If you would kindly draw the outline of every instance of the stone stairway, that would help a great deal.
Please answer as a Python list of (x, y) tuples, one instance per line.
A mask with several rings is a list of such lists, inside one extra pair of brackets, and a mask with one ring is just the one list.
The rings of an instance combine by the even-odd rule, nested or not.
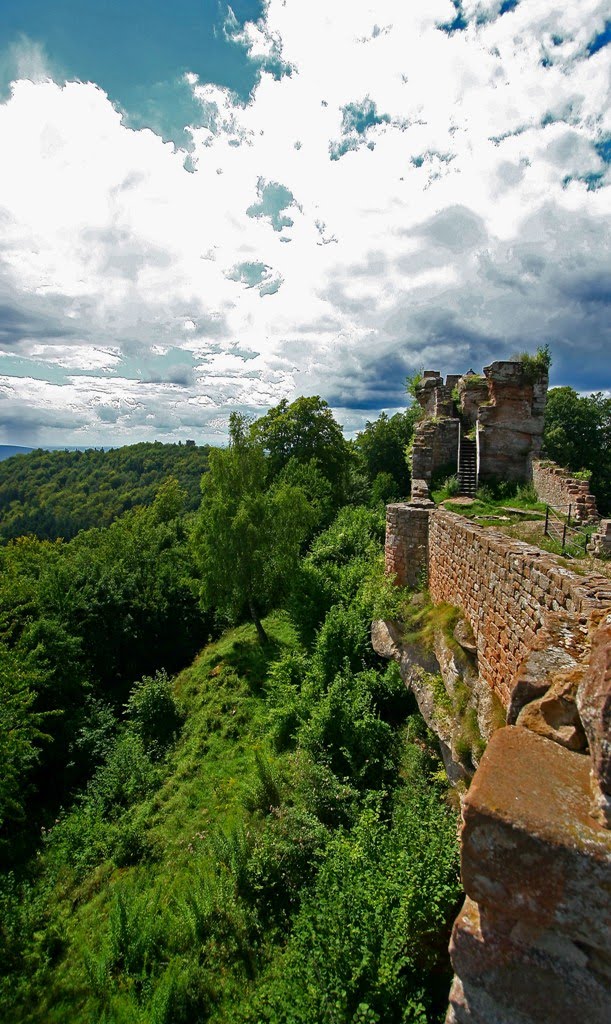
[(458, 474), (461, 495), (473, 497), (475, 496), (477, 485), (477, 454), (475, 441), (470, 440), (463, 436), (460, 441), (460, 457), (459, 462), (460, 468)]

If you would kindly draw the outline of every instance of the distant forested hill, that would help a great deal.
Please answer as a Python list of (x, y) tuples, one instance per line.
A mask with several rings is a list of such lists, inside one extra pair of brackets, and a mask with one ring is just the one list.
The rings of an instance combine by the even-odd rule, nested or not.
[(0, 538), (5, 540), (32, 533), (42, 539), (72, 538), (82, 529), (107, 526), (125, 511), (135, 506), (151, 504), (161, 482), (171, 476), (175, 477), (187, 494), (187, 507), (193, 509), (199, 505), (201, 476), (206, 469), (209, 446), (154, 443), (137, 444), (107, 451), (94, 449), (83, 451), (46, 451), (39, 449), (0, 461)]

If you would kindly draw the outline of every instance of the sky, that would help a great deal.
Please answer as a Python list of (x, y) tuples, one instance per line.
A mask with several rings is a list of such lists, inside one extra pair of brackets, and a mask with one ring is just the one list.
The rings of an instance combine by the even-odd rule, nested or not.
[(231, 410), (257, 415), (282, 399), (317, 393), (326, 399), (349, 435), (380, 414), (406, 408), (405, 377), (423, 368), (458, 374), (548, 343), (553, 357), (551, 383), (584, 391), (611, 390), (611, 0), (588, 0), (562, 5), (553, 0), (247, 0), (228, 6), (216, 0), (24, 0), (2, 6), (0, 26), (0, 444), (113, 446), (147, 440), (224, 443)]

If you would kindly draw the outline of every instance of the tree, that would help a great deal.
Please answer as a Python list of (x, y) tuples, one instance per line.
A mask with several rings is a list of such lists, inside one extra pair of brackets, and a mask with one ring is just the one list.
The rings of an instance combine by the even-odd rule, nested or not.
[(591, 470), (591, 488), (597, 499), (599, 511), (604, 512), (611, 510), (611, 400), (599, 392), (588, 396), (580, 396), (572, 387), (560, 387), (551, 390), (548, 394), (545, 416), (544, 444), (547, 455), (560, 465), (572, 471)]
[[(40, 759), (40, 742), (50, 739), (40, 729), (45, 716), (35, 710), (36, 688), (41, 674), (33, 656), (17, 655), (0, 642), (0, 761), (2, 768), (0, 775), (0, 828), (4, 829), (8, 821), (21, 821), (25, 816), (26, 799), (29, 792), (32, 769)], [(0, 840), (0, 852), (3, 848), (4, 840)]]
[(331, 484), (336, 504), (342, 500), (349, 458), (349, 450), (340, 426), (336, 421), (327, 403), (318, 396), (300, 397), (290, 405), (285, 398), (251, 426), (252, 439), (258, 440), (267, 454), (269, 471), (272, 477), (277, 476), (290, 460), (295, 459), (298, 463), (306, 464), (313, 460), (316, 466)]
[(246, 417), (233, 413), (230, 420), (230, 443), (228, 448), (211, 451), (209, 458), (209, 471), (202, 479), (202, 502), (193, 532), (194, 552), (202, 573), (201, 597), (206, 608), (214, 607), (234, 619), (247, 608), (262, 643), (268, 640), (260, 618), (280, 595), (296, 567), (302, 542), (309, 530), (313, 513), (302, 489), (282, 482), (266, 486), (267, 472), (266, 457), (262, 447), (247, 430)]
[(397, 413), (389, 418), (383, 411), (376, 421), (366, 423), (365, 429), (358, 434), (354, 442), (354, 446), (364, 465), (370, 485), (373, 485), (380, 474), (390, 474), (394, 483), (396, 496), (409, 493), (409, 471), (405, 457), (405, 449), (412, 437), (415, 423), (420, 415), (420, 408), (416, 403), (403, 413)]

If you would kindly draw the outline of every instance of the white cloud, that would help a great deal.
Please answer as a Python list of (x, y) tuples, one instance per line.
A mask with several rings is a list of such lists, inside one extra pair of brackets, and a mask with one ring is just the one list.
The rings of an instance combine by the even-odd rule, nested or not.
[[(340, 3), (270, 0), (263, 21), (239, 31), (230, 18), (225, 29), (262, 69), (259, 83), (248, 103), (190, 73), (185, 77), (202, 109), (203, 127), (193, 127), (192, 174), (184, 168), (185, 155), (149, 131), (128, 130), (102, 90), (89, 83), (54, 84), (35, 53), (0, 110), (0, 299), (8, 311), (0, 333), (2, 351), (62, 367), (74, 375), (62, 385), (7, 376), (0, 416), (12, 433), (19, 408), (30, 430), (40, 409), (40, 430), (52, 443), (69, 428), (95, 443), (151, 436), (216, 433), (232, 406), (259, 408), (305, 391), (322, 393), (346, 409), (349, 423), (362, 421), (361, 408), (394, 407), (401, 401), (402, 374), (428, 360), (449, 371), (548, 340), (566, 374), (578, 344), (581, 374), (599, 363), (606, 337), (602, 316), (609, 251), (609, 167), (596, 147), (611, 131), (607, 48), (589, 57), (588, 45), (603, 27), (606, 5), (596, 0), (562, 8), (546, 0), (523, 2), (501, 17), (499, 0), (462, 3), (469, 27), (451, 34), (437, 28), (456, 14), (449, 0), (410, 5), (391, 0)], [(192, 354), (196, 367), (172, 363), (171, 349)], [(161, 370), (154, 361), (167, 356), (169, 366)]]

